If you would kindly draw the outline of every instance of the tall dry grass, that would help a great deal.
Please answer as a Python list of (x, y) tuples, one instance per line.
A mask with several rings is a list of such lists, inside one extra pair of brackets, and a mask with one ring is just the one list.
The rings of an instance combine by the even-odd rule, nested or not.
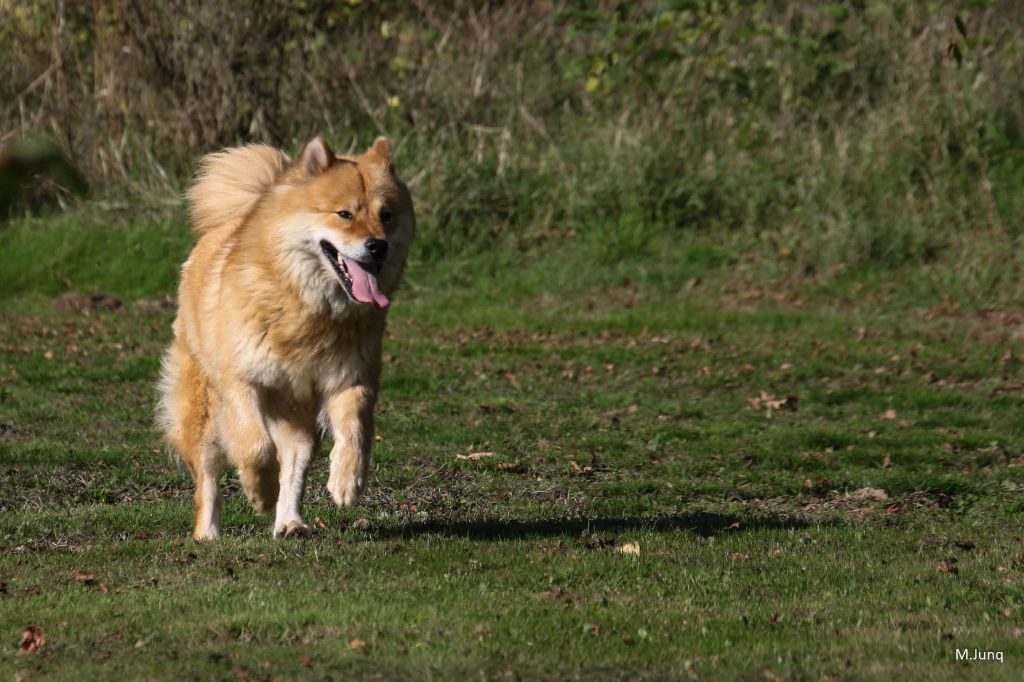
[(524, 249), (569, 237), (598, 243), (605, 258), (653, 247), (651, 236), (675, 230), (701, 230), (756, 239), (795, 268), (811, 271), (861, 264), (925, 262), (967, 252), (981, 232), (1014, 245), (1024, 208), (1020, 186), (1024, 176), (1024, 10), (1018, 2), (877, 0), (764, 2), (709, 0), (533, 3), (323, 0), (166, 0), (0, 1), (0, 140), (45, 133), (59, 141), (109, 199), (174, 203), (199, 154), (252, 139), (294, 148), (319, 131), (343, 149), (364, 146), (375, 134), (391, 135), (423, 216), (422, 255), (495, 244)]

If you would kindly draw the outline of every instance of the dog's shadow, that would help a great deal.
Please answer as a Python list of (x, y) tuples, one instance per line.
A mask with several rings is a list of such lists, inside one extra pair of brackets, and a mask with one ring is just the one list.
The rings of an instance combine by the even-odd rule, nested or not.
[(437, 535), (487, 541), (495, 541), (537, 538), (605, 535), (635, 532), (684, 532), (707, 538), (718, 534), (767, 530), (798, 530), (813, 526), (832, 525), (827, 521), (809, 521), (779, 516), (755, 515), (733, 515), (704, 512), (686, 514), (648, 517), (608, 517), (563, 519), (509, 520), (487, 519), (476, 521), (451, 521), (431, 520), (375, 529), (373, 534), (378, 537), (408, 539), (423, 535)]

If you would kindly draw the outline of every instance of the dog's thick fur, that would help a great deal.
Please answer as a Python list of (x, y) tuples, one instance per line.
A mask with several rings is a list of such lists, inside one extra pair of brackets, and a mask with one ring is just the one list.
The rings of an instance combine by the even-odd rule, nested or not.
[[(416, 226), (410, 192), (395, 174), (388, 141), (381, 137), (362, 156), (338, 157), (318, 138), (309, 143), (294, 164), (279, 150), (256, 144), (208, 155), (188, 195), (198, 242), (183, 267), (173, 341), (163, 360), (158, 420), (170, 445), (188, 466), (196, 483), (194, 538), (214, 538), (220, 533), (221, 494), (218, 480), (227, 462), (236, 467), (249, 502), (260, 512), (275, 509), (274, 536), (308, 532), (300, 511), (307, 467), (324, 431), (333, 435), (328, 488), (337, 505), (353, 505), (366, 484), (388, 297), (398, 286)], [(381, 259), (381, 241), (386, 239), (386, 258)]]

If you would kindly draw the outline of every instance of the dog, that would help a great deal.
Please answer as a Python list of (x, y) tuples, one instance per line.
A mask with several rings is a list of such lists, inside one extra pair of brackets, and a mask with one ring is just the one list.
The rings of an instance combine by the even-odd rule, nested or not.
[(301, 512), (307, 469), (324, 433), (333, 435), (327, 488), (337, 505), (354, 506), (366, 484), (373, 433), (373, 413), (378, 391), (386, 313), (401, 278), (417, 226), (409, 189), (396, 175), (389, 140), (381, 137), (362, 155), (337, 156), (321, 137), (309, 142), (294, 162), (279, 150), (263, 145), (246, 145), (205, 156), (187, 198), (198, 239), (181, 272), (174, 338), (163, 358), (159, 386), (158, 424), (171, 448), (187, 465), (195, 482), (193, 539), (212, 539), (220, 534), (222, 493), (218, 481), (227, 463), (235, 467), (249, 503), (259, 512), (275, 511), (274, 537), (308, 534)]

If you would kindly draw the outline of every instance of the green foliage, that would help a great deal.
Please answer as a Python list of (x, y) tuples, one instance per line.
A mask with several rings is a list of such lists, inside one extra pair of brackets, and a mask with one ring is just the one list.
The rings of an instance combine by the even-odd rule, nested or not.
[[(93, 6), (38, 3), (0, 5), (4, 50), (0, 99), (14, 103), (0, 112), (0, 130), (53, 133), (105, 197), (153, 205), (177, 198), (199, 155), (222, 146), (260, 139), (294, 150), (316, 132), (325, 132), (339, 148), (360, 148), (380, 132), (395, 138), (399, 165), (411, 183), (421, 214), (421, 253), (431, 258), (503, 248), (520, 252), (583, 235), (607, 235), (609, 254), (646, 239), (621, 228), (654, 233), (699, 230), (762, 245), (764, 255), (800, 272), (835, 273), (849, 266), (972, 261), (972, 234), (1001, 235), (1009, 252), (1024, 217), (1019, 188), (1024, 169), (1021, 135), (1024, 94), (1018, 66), (1024, 46), (1011, 2), (757, 2), (749, 0), (622, 1), (598, 8), (591, 3), (446, 5), (295, 0), (278, 3), (187, 2), (123, 3), (111, 0)], [(64, 57), (53, 62), (54, 43)]]

